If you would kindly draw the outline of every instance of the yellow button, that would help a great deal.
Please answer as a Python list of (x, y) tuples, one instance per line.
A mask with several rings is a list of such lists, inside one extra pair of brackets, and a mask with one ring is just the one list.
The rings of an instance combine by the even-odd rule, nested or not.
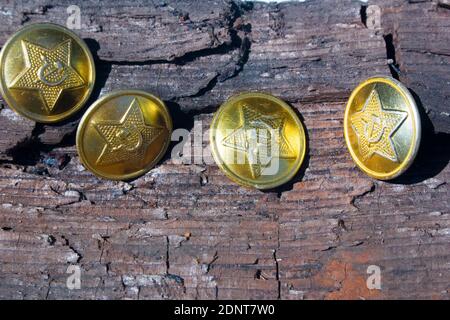
[(414, 99), (406, 87), (396, 80), (389, 77), (373, 77), (362, 82), (352, 93), (347, 104), (344, 119), (344, 133), (347, 146), (354, 161), (361, 170), (373, 178), (384, 180), (392, 179), (403, 173), (412, 163), (418, 151), (421, 135), (421, 126), (419, 112)]
[(80, 158), (85, 167), (100, 177), (115, 180), (128, 180), (143, 174), (152, 168), (163, 156), (170, 142), (170, 136), (172, 129), (172, 120), (164, 103), (158, 98), (146, 92), (133, 90), (111, 92), (95, 102), (87, 111), (82, 118), (77, 130), (76, 143)]
[(248, 92), (234, 96), (224, 103), (216, 113), (211, 124), (210, 139), (212, 154), (217, 164), (230, 179), (242, 185), (262, 189), (270, 189), (282, 185), (295, 176), (301, 166), (305, 155), (306, 141), (304, 129), (298, 117), (291, 107), (281, 100), (268, 94), (252, 92)]
[(61, 26), (47, 23), (31, 24), (20, 30), (11, 37), (4, 46), (0, 54), (0, 92), (9, 106), (21, 115), (38, 122), (49, 123), (60, 121), (67, 118), (81, 108), (88, 99), (93, 89), (95, 78), (95, 69), (92, 56), (84, 41), (71, 31)]

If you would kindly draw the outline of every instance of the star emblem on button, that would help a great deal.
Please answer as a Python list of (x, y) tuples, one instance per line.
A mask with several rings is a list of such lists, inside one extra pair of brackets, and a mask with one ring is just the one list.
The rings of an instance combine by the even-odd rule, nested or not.
[(14, 80), (9, 87), (12, 89), (38, 90), (43, 98), (45, 107), (48, 113), (52, 112), (63, 90), (68, 89), (76, 88), (84, 85), (84, 81), (74, 68), (71, 65), (71, 53), (72, 43), (69, 38), (53, 48), (49, 49), (22, 39), (22, 47), (25, 64), (25, 68)]
[(267, 116), (244, 104), (240, 111), (242, 124), (223, 140), (223, 145), (245, 153), (253, 178), (258, 178), (263, 172), (264, 167), (269, 166), (274, 157), (281, 158), (295, 158), (295, 155), (290, 145), (283, 135), (284, 118), (279, 116)]
[(375, 76), (362, 81), (352, 92), (348, 100), (345, 110), (343, 125), (345, 141), (350, 154), (356, 165), (365, 173), (371, 177), (381, 180), (388, 180), (396, 178), (405, 172), (411, 165), (418, 152), (421, 138), (421, 119), (418, 106), (415, 99), (406, 86), (396, 79), (386, 76)]
[(231, 97), (221, 105), (214, 115), (210, 128), (210, 144), (212, 156), (220, 169), (233, 181), (245, 186), (265, 190), (273, 189), (293, 179), (299, 171), (306, 153), (306, 136), (303, 126), (294, 109), (281, 99), (267, 93), (259, 92), (244, 92)]
[(398, 162), (398, 158), (392, 137), (407, 117), (407, 112), (384, 108), (376, 89), (373, 89), (366, 101), (362, 110), (352, 115), (351, 120), (352, 126), (358, 138), (359, 147), (363, 160), (367, 160), (375, 153), (394, 162)]
[(105, 142), (103, 150), (97, 160), (97, 165), (107, 165), (130, 160), (134, 160), (143, 161), (147, 148), (163, 130), (163, 128), (149, 126), (145, 122), (138, 100), (135, 97), (120, 121), (103, 121), (95, 123), (94, 126), (103, 138)]
[(139, 90), (128, 89), (111, 92), (103, 96), (91, 105), (81, 119), (76, 133), (76, 144), (81, 163), (90, 171), (99, 177), (107, 179), (128, 181), (144, 174), (153, 168), (163, 157), (171, 141), (172, 120), (168, 109), (163, 101), (150, 93)]
[(74, 32), (63, 26), (52, 23), (32, 23), (25, 26), (12, 35), (3, 45), (0, 52), (0, 93), (3, 99), (10, 108), (22, 116), (40, 123), (56, 123), (67, 119), (83, 108), (93, 91), (96, 77), (95, 63), (88, 45)]

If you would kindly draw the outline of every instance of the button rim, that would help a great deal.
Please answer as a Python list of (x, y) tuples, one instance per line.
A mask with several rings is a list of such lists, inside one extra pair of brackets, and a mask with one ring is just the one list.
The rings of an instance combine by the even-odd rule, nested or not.
[[(21, 116), (33, 121), (40, 123), (48, 124), (62, 122), (77, 113), (85, 106), (92, 94), (96, 80), (96, 68), (92, 54), (89, 48), (83, 39), (73, 31), (61, 25), (47, 22), (38, 22), (36, 23), (32, 23), (21, 28), (12, 35), (10, 37), (5, 43), (0, 52), (0, 93), (9, 108)], [(86, 81), (87, 93), (84, 98), (73, 107), (61, 114), (51, 116), (39, 116), (36, 113), (26, 112), (15, 106), (7, 91), (9, 90), (4, 80), (2, 67), (5, 62), (6, 64), (6, 51), (18, 37), (30, 30), (38, 27), (56, 29), (67, 34), (76, 41), (86, 55), (90, 65), (92, 81)]]
[[(251, 188), (255, 188), (261, 190), (267, 190), (276, 188), (285, 184), (291, 180), (298, 173), (304, 162), (307, 147), (308, 147), (306, 140), (306, 131), (302, 122), (291, 106), (281, 99), (269, 93), (260, 91), (243, 91), (245, 92), (238, 93), (231, 96), (224, 102), (221, 105), (215, 113), (211, 122), (210, 129), (210, 139), (211, 151), (214, 161), (222, 172), (232, 181), (244, 187)], [(244, 97), (249, 96), (255, 97), (255, 95), (272, 101), (279, 105), (283, 108), (293, 117), (294, 121), (298, 126), (302, 134), (300, 136), (300, 145), (304, 146), (302, 151), (297, 158), (297, 163), (289, 173), (289, 174), (284, 177), (271, 182), (262, 184), (260, 183), (252, 183), (241, 178), (225, 165), (221, 159), (215, 141), (214, 127), (217, 127), (217, 122), (225, 107), (227, 105), (239, 100)]]
[[(84, 114), (79, 123), (76, 134), (76, 147), (79, 158), (83, 166), (97, 177), (109, 180), (118, 181), (128, 181), (144, 175), (156, 166), (166, 153), (171, 141), (171, 135), (173, 128), (173, 122), (169, 110), (166, 105), (161, 99), (154, 95), (145, 91), (133, 89), (127, 90), (114, 90), (102, 96), (93, 103)], [(155, 158), (155, 159), (143, 168), (133, 173), (123, 175), (99, 173), (96, 169), (91, 166), (87, 160), (85, 153), (82, 149), (82, 135), (89, 121), (90, 116), (108, 100), (121, 96), (126, 95), (132, 96), (133, 95), (142, 96), (158, 103), (167, 123), (168, 136), (158, 155)]]
[[(347, 148), (354, 162), (362, 172), (373, 178), (380, 180), (391, 180), (403, 174), (412, 164), (417, 155), (420, 145), (422, 132), (421, 123), (421, 119), (417, 104), (414, 98), (406, 86), (398, 80), (388, 76), (384, 76), (380, 75), (367, 78), (354, 88), (347, 102), (345, 109), (343, 127), (344, 125), (344, 136)], [(413, 118), (414, 136), (411, 140), (411, 144), (407, 156), (396, 169), (384, 174), (368, 168), (358, 159), (351, 145), (348, 129), (349, 127), (347, 124), (349, 120), (351, 103), (362, 88), (374, 82), (379, 82), (384, 83), (390, 86), (395, 90), (400, 93), (407, 103), (411, 114)]]

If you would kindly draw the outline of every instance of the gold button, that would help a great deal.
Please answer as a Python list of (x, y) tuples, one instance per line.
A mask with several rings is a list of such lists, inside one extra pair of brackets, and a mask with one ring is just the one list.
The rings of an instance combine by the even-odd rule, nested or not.
[(152, 168), (163, 156), (170, 142), (170, 136), (172, 129), (172, 120), (164, 103), (158, 98), (146, 92), (134, 90), (125, 90), (111, 93), (104, 96), (95, 102), (87, 111), (82, 118), (77, 130), (76, 143), (81, 162), (91, 171), (98, 176), (114, 180), (126, 180), (134, 178), (143, 174)]
[(61, 26), (47, 23), (40, 23), (27, 26), (20, 30), (11, 37), (4, 46), (0, 54), (0, 91), (8, 105), (18, 113), (37, 122), (50, 123), (60, 121), (68, 117), (81, 108), (88, 99), (93, 89), (95, 78), (95, 69), (92, 56), (84, 41), (71, 31)]
[(344, 133), (347, 146), (353, 159), (359, 168), (373, 178), (384, 180), (392, 179), (403, 173), (412, 163), (417, 153), (420, 144), (421, 130), (420, 116), (414, 99), (406, 87), (396, 80), (389, 77), (373, 77), (362, 82), (352, 93), (347, 104), (344, 119)]
[(268, 94), (252, 92), (248, 92), (234, 96), (224, 103), (215, 114), (211, 125), (210, 140), (213, 157), (220, 168), (230, 179), (242, 185), (263, 189), (270, 189), (282, 185), (295, 176), (301, 166), (305, 155), (306, 141), (304, 129), (298, 117), (291, 107), (281, 100)]

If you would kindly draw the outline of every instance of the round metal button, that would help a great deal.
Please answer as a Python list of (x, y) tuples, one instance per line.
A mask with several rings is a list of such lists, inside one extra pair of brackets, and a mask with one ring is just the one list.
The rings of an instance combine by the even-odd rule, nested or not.
[(421, 132), (420, 116), (414, 99), (406, 87), (396, 80), (389, 77), (374, 77), (366, 80), (356, 87), (350, 97), (346, 107), (344, 119), (344, 133), (347, 146), (354, 161), (361, 170), (373, 178), (384, 180), (392, 179), (403, 173), (412, 163), (417, 153), (420, 144)]
[(230, 179), (242, 185), (263, 189), (270, 189), (282, 185), (295, 176), (301, 166), (305, 155), (306, 141), (304, 129), (298, 117), (291, 107), (281, 100), (268, 94), (252, 92), (248, 92), (234, 96), (224, 103), (215, 114), (211, 125), (210, 140), (213, 157), (220, 168)]
[(13, 35), (4, 46), (0, 54), (0, 92), (9, 106), (18, 113), (37, 122), (50, 123), (60, 121), (67, 118), (81, 108), (88, 99), (93, 89), (95, 78), (95, 68), (92, 56), (84, 41), (71, 31), (61, 26), (47, 23), (37, 23), (23, 28)]
[(114, 180), (128, 180), (143, 174), (152, 168), (163, 156), (170, 142), (170, 136), (172, 129), (172, 120), (164, 103), (158, 98), (146, 92), (134, 90), (125, 90), (110, 93), (97, 100), (87, 111), (82, 118), (77, 130), (76, 143), (80, 158), (85, 167), (98, 176)]

